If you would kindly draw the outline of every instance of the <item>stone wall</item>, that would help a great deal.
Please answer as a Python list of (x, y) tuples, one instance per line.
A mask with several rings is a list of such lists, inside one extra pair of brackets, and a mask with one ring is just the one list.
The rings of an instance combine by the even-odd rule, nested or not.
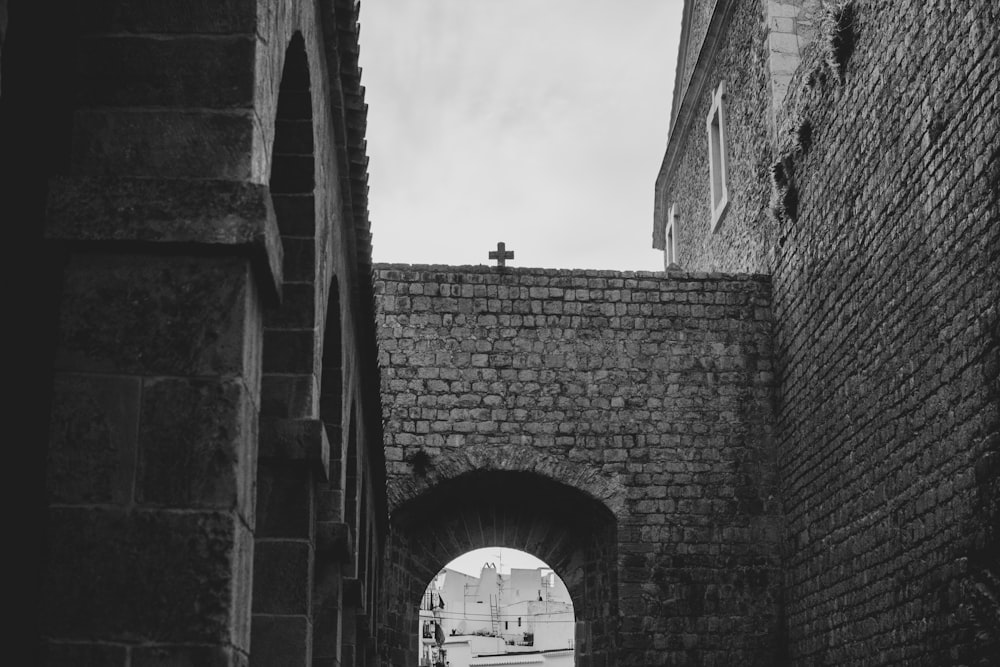
[(727, 2), (720, 3), (719, 0), (709, 0), (705, 2), (693, 3), (690, 8), (689, 20), (687, 36), (687, 41), (684, 47), (685, 58), (683, 63), (678, 63), (677, 76), (680, 90), (685, 90), (690, 82), (702, 47), (708, 33), (713, 13), (720, 4), (724, 6)]
[[(399, 581), (386, 606), (402, 619), (439, 567), (467, 549), (499, 543), (541, 552), (568, 584), (577, 606), (579, 664), (706, 664), (723, 660), (772, 665), (779, 650), (778, 504), (772, 445), (772, 382), (769, 282), (758, 276), (630, 273), (377, 265), (376, 272), (392, 543), (401, 545), (389, 554), (389, 580)], [(567, 549), (560, 542), (575, 543), (558, 507), (575, 507), (581, 516), (605, 517), (612, 537), (594, 537), (593, 548)], [(499, 519), (521, 511), (509, 504), (522, 494), (532, 498), (541, 523), (534, 539), (515, 540), (517, 523)], [(589, 559), (612, 564), (610, 569), (591, 571), (614, 596), (601, 604), (587, 586)], [(600, 536), (604, 527), (589, 526), (586, 535)]]
[[(712, 271), (764, 272), (769, 270), (768, 254), (771, 248), (771, 226), (767, 208), (770, 195), (769, 169), (773, 160), (770, 139), (771, 87), (769, 69), (770, 56), (763, 3), (738, 2), (726, 33), (722, 34), (715, 58), (715, 68), (708, 72), (699, 96), (692, 100), (686, 134), (675, 132), (677, 156), (673, 171), (661, 174), (657, 187), (657, 216), (655, 237), (660, 234), (658, 247), (662, 247), (662, 229), (671, 206), (676, 206), (677, 263), (683, 268)], [(707, 120), (713, 93), (723, 79), (725, 83), (724, 111), (728, 143), (728, 181), (729, 203), (715, 230), (711, 232)]]
[(209, 664), (223, 666), (370, 664), (375, 629), (368, 622), (378, 589), (377, 558), (385, 531), (384, 477), (373, 325), (364, 149), (365, 111), (357, 64), (357, 5), (347, 0), (228, 0), (219, 3), (94, 1), (15, 3), (3, 41), (3, 186), (0, 219), (16, 221), (16, 261), (25, 261), (26, 305), (15, 303), (16, 319), (32, 322), (15, 364), (15, 376), (29, 376), (17, 431), (25, 434), (23, 476), (38, 488), (26, 497), (25, 561), (30, 603), (23, 604), (30, 628), (18, 635), (37, 654), (23, 664), (74, 665)]
[[(779, 377), (778, 450), (787, 525), (785, 592), (790, 658), (794, 664), (985, 664), (1000, 651), (997, 600), (998, 453), (1000, 250), (998, 130), (1000, 47), (989, 31), (1000, 19), (996, 4), (982, 0), (962, 5), (858, 1), (840, 24), (842, 51), (833, 51), (835, 20), (823, 27), (791, 83), (777, 144), (770, 148), (759, 132), (733, 132), (734, 154), (752, 180), (735, 180), (761, 209), (745, 218), (747, 242), (722, 234), (710, 240), (705, 206), (694, 212), (694, 239), (681, 229), (681, 263), (687, 268), (772, 268)], [(797, 211), (767, 221), (763, 196), (769, 179), (759, 162), (741, 156), (766, 155), (772, 150), (797, 198)], [(688, 168), (680, 170), (668, 197), (682, 202), (707, 200), (707, 171)], [(704, 161), (704, 141), (697, 129), (687, 140), (685, 165)], [(748, 72), (723, 59), (717, 73), (739, 89)], [(743, 39), (735, 21), (731, 42)]]
[(857, 2), (851, 30), (857, 42), (838, 83), (818, 47), (793, 83), (801, 97), (791, 100), (789, 114), (811, 124), (813, 143), (791, 160), (799, 201), (798, 222), (783, 221), (777, 242), (774, 275), (779, 357), (783, 368), (779, 431), (789, 535), (788, 612), (791, 655), (801, 661), (821, 660), (841, 664), (977, 662), (1000, 652), (997, 510), (1000, 433), (998, 370), (1000, 311), (1000, 214), (998, 210), (1000, 111), (1000, 45), (988, 33), (1000, 20), (997, 4), (984, 1), (956, 7), (919, 8), (908, 3)]

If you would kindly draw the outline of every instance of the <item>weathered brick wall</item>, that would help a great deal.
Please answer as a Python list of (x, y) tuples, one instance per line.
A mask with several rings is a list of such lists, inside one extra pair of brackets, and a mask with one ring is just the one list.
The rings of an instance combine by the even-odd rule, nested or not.
[[(708, 664), (714, 661), (772, 665), (778, 650), (777, 510), (771, 428), (772, 379), (768, 280), (754, 276), (589, 272), (477, 267), (419, 267), (378, 265), (376, 271), (390, 508), (395, 518), (479, 472), (530, 474), (557, 481), (612, 514), (617, 533), (611, 545), (620, 625), (604, 630), (617, 634), (617, 664)], [(434, 504), (451, 515), (468, 499), (457, 492)], [(412, 586), (402, 603), (415, 607), (426, 580)], [(430, 525), (424, 539), (432, 543), (449, 529)], [(575, 575), (558, 562), (552, 563), (573, 589)], [(422, 565), (429, 577), (447, 560)], [(578, 619), (594, 611), (577, 607)]]
[[(808, 121), (811, 142), (795, 151), (786, 143), (777, 152), (788, 158), (799, 199), (797, 219), (747, 228), (771, 251), (780, 389), (778, 420), (779, 459), (787, 524), (787, 610), (790, 658), (795, 664), (983, 664), (1000, 651), (997, 611), (998, 385), (1000, 226), (997, 201), (1000, 178), (998, 154), (1000, 47), (993, 34), (1000, 17), (996, 3), (980, 0), (963, 4), (857, 1), (851, 29), (856, 41), (840, 80), (825, 62), (826, 37), (821, 32), (792, 83), (784, 127), (794, 131)], [(752, 249), (723, 235), (710, 245), (682, 234), (682, 264), (688, 268), (760, 266)], [(732, 133), (736, 151), (767, 152), (758, 135)], [(696, 131), (686, 159), (698, 161), (705, 150)], [(746, 72), (723, 65), (722, 75), (739, 82)], [(762, 173), (756, 182), (738, 186), (755, 192), (768, 181)], [(678, 182), (677, 188), (694, 193), (699, 185)], [(707, 212), (698, 212), (699, 224), (707, 231)]]
[[(768, 253), (771, 247), (771, 226), (768, 211), (770, 192), (769, 170), (772, 160), (769, 119), (771, 98), (764, 3), (740, 2), (716, 56), (716, 70), (710, 74), (694, 111), (689, 133), (682, 141), (678, 165), (656, 194), (662, 216), (675, 204), (678, 217), (676, 232), (678, 254), (677, 262), (682, 268), (713, 271), (764, 272), (769, 270)], [(708, 140), (705, 124), (715, 90), (724, 78), (725, 84), (724, 114), (728, 136), (728, 182), (729, 204), (714, 233), (711, 228)]]
[(800, 200), (799, 221), (781, 227), (774, 272), (779, 355), (783, 369), (779, 431), (789, 537), (788, 615), (792, 657), (843, 664), (975, 662), (1000, 652), (1000, 628), (997, 624), (997, 490), (1000, 248), (998, 133), (1000, 129), (1000, 45), (990, 32), (1000, 22), (1000, 7), (986, 0), (958, 6), (919, 7), (905, 2), (858, 2), (854, 28), (858, 42), (839, 86), (830, 75), (808, 75), (823, 67), (817, 51), (799, 74), (798, 89), (806, 93), (792, 112), (801, 114), (813, 125), (813, 146), (793, 159)]

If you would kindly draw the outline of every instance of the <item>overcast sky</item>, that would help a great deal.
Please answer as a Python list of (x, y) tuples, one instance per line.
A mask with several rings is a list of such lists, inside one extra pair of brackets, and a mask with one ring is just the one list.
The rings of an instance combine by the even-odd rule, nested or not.
[(516, 253), (511, 265), (569, 268), (663, 270), (662, 253), (651, 249), (653, 189), (665, 146), (683, 0), (363, 0), (361, 10), (361, 61), (369, 106), (368, 144), (374, 260), (381, 262), (484, 264), (499, 240)]

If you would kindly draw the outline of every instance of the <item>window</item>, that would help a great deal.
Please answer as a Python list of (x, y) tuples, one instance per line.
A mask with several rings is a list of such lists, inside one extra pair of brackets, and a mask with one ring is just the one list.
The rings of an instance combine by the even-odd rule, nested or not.
[(715, 232), (728, 203), (727, 164), (727, 134), (723, 102), (725, 98), (724, 82), (720, 84), (713, 96), (711, 107), (706, 122), (708, 136), (711, 201), (711, 231)]
[(668, 217), (666, 229), (665, 256), (665, 267), (669, 269), (672, 265), (677, 264), (677, 253), (676, 249), (677, 227), (676, 221), (677, 219), (677, 205), (673, 204), (670, 209)]

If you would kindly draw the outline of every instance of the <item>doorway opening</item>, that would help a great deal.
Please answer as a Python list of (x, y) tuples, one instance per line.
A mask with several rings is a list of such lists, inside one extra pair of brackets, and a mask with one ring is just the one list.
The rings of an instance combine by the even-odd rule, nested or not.
[[(384, 625), (397, 664), (420, 665), (425, 627), (419, 611), (431, 597), (438, 611), (448, 612), (461, 608), (462, 602), (449, 603), (445, 593), (443, 610), (434, 586), (448, 587), (448, 576), (461, 582), (461, 589), (472, 582), (447, 573), (437, 584), (439, 574), (458, 557), (474, 549), (507, 547), (538, 556), (546, 567), (537, 576), (552, 572), (557, 574), (569, 596), (573, 617), (572, 650), (565, 665), (589, 664), (615, 656), (617, 640), (617, 521), (606, 505), (583, 491), (537, 473), (477, 469), (439, 483), (396, 508), (391, 515), (386, 553)], [(481, 603), (471, 598), (464, 605), (483, 608), (476, 620), (488, 620), (484, 636), (492, 634), (508, 648), (507, 639), (525, 642), (526, 613), (522, 613), (520, 636), (516, 625), (518, 614), (502, 616), (496, 591), (492, 605), (485, 585)], [(472, 568), (477, 579), (503, 575), (502, 561), (494, 556)], [(452, 630), (461, 631), (460, 624), (442, 624), (443, 645), (449, 643)], [(469, 667), (490, 664), (470, 655)], [(464, 631), (484, 630), (483, 626), (466, 622)], [(454, 651), (444, 665), (459, 667)], [(492, 561), (496, 572), (484, 571), (482, 566)], [(490, 585), (513, 585), (512, 579)], [(438, 639), (436, 625), (428, 629)], [(533, 598), (538, 603), (539, 590), (536, 586)]]
[(569, 589), (555, 571), (544, 562), (525, 552), (514, 549), (496, 547), (473, 550), (449, 562), (427, 586), (420, 603), (420, 667), (464, 667), (509, 664), (511, 659), (532, 660), (531, 664), (548, 667), (572, 667), (574, 660), (575, 613)]

